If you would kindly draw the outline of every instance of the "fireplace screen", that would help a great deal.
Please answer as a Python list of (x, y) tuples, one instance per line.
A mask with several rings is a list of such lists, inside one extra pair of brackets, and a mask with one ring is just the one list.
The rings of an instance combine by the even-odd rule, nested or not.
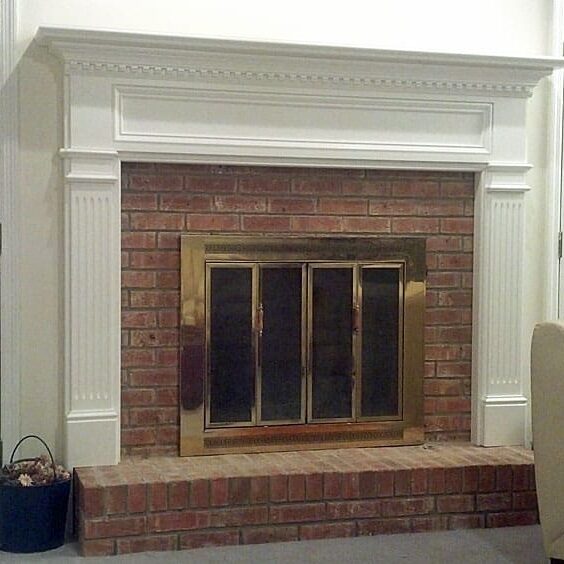
[(282, 450), (387, 444), (411, 444), (422, 441), (423, 312), (425, 256), (423, 240), (412, 238), (267, 238), (185, 236), (182, 241), (182, 405), (181, 454)]

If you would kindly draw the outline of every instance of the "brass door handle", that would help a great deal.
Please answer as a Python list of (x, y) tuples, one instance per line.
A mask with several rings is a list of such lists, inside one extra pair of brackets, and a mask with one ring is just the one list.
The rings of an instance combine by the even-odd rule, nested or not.
[(354, 333), (359, 333), (360, 329), (360, 306), (357, 304), (355, 304), (352, 309), (352, 329)]
[(264, 325), (264, 311), (263, 306), (261, 303), (258, 307), (256, 314), (256, 319), (255, 324), (256, 330), (260, 338), (261, 337), (262, 337)]

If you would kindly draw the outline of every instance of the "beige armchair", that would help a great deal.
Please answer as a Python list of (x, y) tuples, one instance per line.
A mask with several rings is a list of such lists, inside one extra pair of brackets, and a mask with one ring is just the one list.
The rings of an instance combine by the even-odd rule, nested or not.
[(533, 334), (531, 360), (532, 412), (533, 442), (535, 461), (535, 470), (540, 520), (545, 550), (553, 564), (564, 563), (564, 323), (549, 322), (537, 324)]

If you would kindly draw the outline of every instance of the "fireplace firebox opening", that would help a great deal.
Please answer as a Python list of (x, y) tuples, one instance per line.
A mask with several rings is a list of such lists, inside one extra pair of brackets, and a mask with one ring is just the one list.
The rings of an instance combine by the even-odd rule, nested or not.
[(425, 240), (420, 238), (362, 237), (284, 237), (200, 236), (184, 235), (181, 242), (181, 455), (187, 455), (422, 443), (423, 439), (423, 317), (425, 294)]

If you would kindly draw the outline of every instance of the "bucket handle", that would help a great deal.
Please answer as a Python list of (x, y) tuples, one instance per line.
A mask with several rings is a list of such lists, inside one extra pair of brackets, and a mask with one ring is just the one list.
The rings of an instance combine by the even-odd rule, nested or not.
[[(51, 461), (53, 476), (53, 480), (56, 481), (56, 474), (54, 458), (51, 451), (49, 447), (43, 439), (36, 435), (32, 434), (23, 437), (16, 445), (13, 450), (11, 454), (10, 461), (10, 465), (13, 461), (14, 455), (20, 445), (27, 439), (34, 438), (40, 441), (44, 446), (49, 454)], [(20, 462), (34, 460), (33, 458), (27, 458), (25, 459), (20, 459), (15, 462)]]

